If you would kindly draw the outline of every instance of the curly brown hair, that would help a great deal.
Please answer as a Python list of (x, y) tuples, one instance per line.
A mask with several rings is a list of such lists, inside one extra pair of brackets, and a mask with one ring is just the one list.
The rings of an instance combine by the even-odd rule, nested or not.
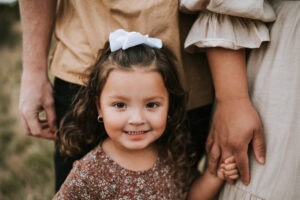
[(81, 155), (86, 153), (86, 149), (90, 149), (96, 146), (108, 137), (105, 131), (103, 124), (97, 121), (98, 111), (97, 113), (96, 99), (100, 97), (103, 88), (109, 75), (112, 70), (130, 70), (141, 69), (158, 71), (162, 77), (169, 96), (169, 104), (167, 124), (166, 128), (162, 136), (156, 141), (160, 154), (168, 159), (169, 163), (175, 166), (177, 170), (176, 175), (180, 177), (180, 180), (190, 181), (189, 173), (192, 164), (191, 153), (189, 150), (190, 142), (189, 132), (186, 123), (186, 110), (187, 94), (182, 87), (174, 64), (175, 58), (171, 51), (164, 47), (160, 49), (156, 49), (145, 45), (140, 45), (124, 50), (119, 50), (111, 53), (108, 42), (106, 42), (104, 49), (100, 50), (98, 58), (94, 66), (89, 69), (86, 86), (81, 88), (74, 99), (73, 104), (73, 110), (67, 114), (60, 126), (59, 136), (61, 143), (60, 148), (61, 152), (70, 156)]

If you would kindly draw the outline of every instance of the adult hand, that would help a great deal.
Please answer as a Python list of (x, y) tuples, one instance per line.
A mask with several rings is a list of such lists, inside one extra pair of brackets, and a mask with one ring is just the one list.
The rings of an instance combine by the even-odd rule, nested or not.
[(206, 145), (206, 150), (209, 156), (208, 166), (210, 171), (215, 174), (219, 163), (220, 162), (233, 155), (236, 159), (237, 167), (240, 173), (242, 181), (246, 186), (250, 182), (248, 154), (248, 147), (251, 142), (256, 160), (260, 163), (264, 165), (265, 158), (265, 154), (263, 130), (259, 115), (253, 107), (248, 97), (241, 99), (217, 102), (216, 110), (213, 119), (211, 130), (208, 137)]
[[(53, 140), (57, 139), (56, 134), (56, 118), (54, 106), (53, 90), (46, 73), (44, 70), (38, 71), (28, 70), (24, 70), (22, 75), (19, 105), (19, 111), (21, 115), (22, 126), (26, 129), (26, 134), (31, 136), (40, 137)], [(46, 115), (46, 119), (40, 119), (39, 115), (41, 111), (45, 111)]]

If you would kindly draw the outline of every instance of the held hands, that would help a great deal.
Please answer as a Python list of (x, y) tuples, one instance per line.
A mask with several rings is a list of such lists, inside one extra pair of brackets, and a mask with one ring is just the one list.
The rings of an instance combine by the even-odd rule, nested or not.
[(238, 172), (237, 165), (236, 165), (234, 156), (230, 156), (232, 157), (227, 158), (219, 167), (217, 171), (217, 177), (223, 180), (227, 180), (231, 182), (239, 178), (239, 174)]
[[(249, 97), (244, 99), (239, 99), (222, 102), (218, 102), (213, 120), (212, 127), (206, 143), (206, 149), (209, 156), (208, 167), (210, 172), (216, 175), (218, 165), (227, 158), (233, 155), (235, 158), (236, 164), (241, 176), (242, 181), (246, 186), (250, 182), (248, 154), (248, 147), (251, 142), (256, 160), (260, 163), (264, 164), (265, 153), (263, 131), (262, 124), (258, 115), (258, 114), (250, 102)], [(232, 182), (231, 181), (227, 179), (227, 181)]]
[[(40, 137), (53, 140), (57, 139), (56, 132), (56, 119), (54, 107), (53, 89), (47, 77), (47, 73), (41, 70), (41, 71), (24, 70), (22, 75), (21, 84), (20, 96), (19, 103), (19, 111), (21, 116), (21, 120), (22, 124), (26, 131), (26, 134), (31, 136)], [(39, 113), (44, 110), (46, 113), (46, 119), (39, 119)]]

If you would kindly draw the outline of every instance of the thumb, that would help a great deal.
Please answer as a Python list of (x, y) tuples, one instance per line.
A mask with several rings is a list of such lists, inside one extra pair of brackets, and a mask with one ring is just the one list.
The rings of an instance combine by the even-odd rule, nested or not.
[(261, 128), (254, 132), (253, 140), (252, 141), (252, 145), (254, 153), (254, 154), (256, 161), (260, 163), (260, 164), (264, 164), (265, 162), (265, 144), (264, 137), (263, 128)]

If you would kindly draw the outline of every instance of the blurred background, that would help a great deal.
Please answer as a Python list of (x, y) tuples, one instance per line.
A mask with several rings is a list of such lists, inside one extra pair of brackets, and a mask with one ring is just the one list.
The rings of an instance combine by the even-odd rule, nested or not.
[(54, 194), (54, 181), (53, 152), (54, 144), (50, 141), (29, 137), (24, 135), (24, 131), (21, 126), (18, 111), (18, 103), (20, 83), (20, 79), (22, 70), (21, 50), (21, 29), (18, 2), (11, 0), (0, 0), (0, 200), (38, 200), (51, 199)]

